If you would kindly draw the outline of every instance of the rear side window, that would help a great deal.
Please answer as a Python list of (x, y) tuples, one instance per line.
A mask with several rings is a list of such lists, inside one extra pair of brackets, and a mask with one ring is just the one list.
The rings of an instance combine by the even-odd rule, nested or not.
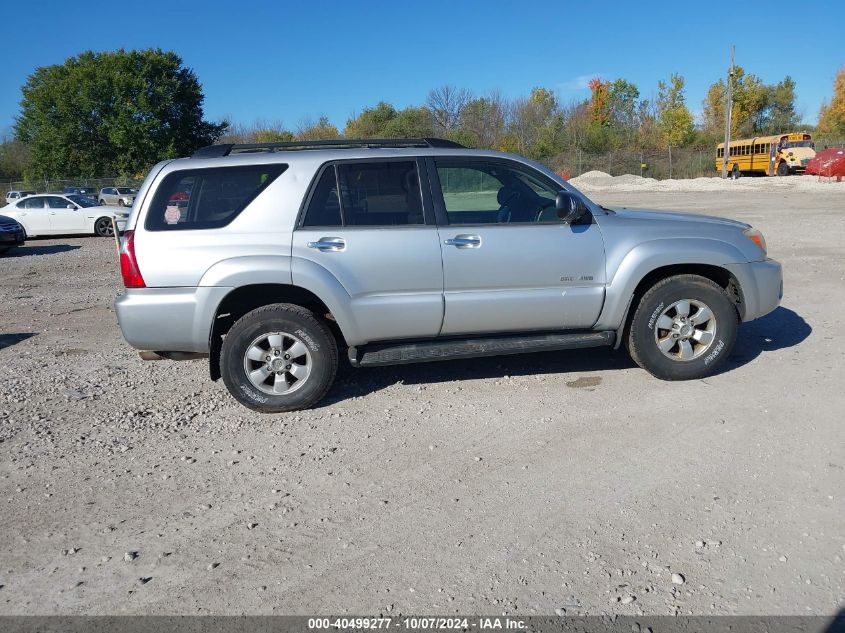
[(319, 226), (398, 226), (421, 225), (425, 224), (419, 177), (415, 160), (378, 162), (374, 161), (343, 163), (326, 167), (315, 187), (302, 223), (302, 227)]
[(191, 230), (219, 228), (228, 224), (286, 169), (287, 165), (275, 164), (186, 170), (171, 173), (166, 176), (156, 191), (145, 221), (145, 228), (150, 231), (171, 230)]

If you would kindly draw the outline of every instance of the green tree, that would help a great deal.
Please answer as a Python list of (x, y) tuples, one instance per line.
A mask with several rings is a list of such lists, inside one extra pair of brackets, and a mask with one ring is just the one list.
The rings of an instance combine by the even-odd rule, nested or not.
[(609, 92), (610, 123), (615, 132), (620, 144), (630, 145), (636, 136), (638, 124), (637, 115), (638, 101), (640, 94), (636, 85), (623, 79), (617, 79), (611, 84)]
[(471, 100), (463, 108), (460, 115), (460, 126), (464, 140), (459, 142), (472, 147), (488, 148), (495, 147), (499, 141), (503, 138), (505, 130), (505, 116), (507, 105), (499, 94), (493, 94), (487, 97), (482, 97)]
[(300, 125), (295, 136), (297, 140), (328, 140), (337, 139), (341, 137), (340, 133), (336, 126), (330, 123), (326, 116), (322, 116), (315, 122), (307, 120)]
[(795, 109), (795, 82), (790, 76), (786, 76), (781, 82), (769, 87), (767, 97), (768, 105), (762, 131), (771, 134), (775, 134), (792, 131), (799, 125), (798, 116)]
[(693, 117), (686, 105), (684, 91), (684, 78), (677, 74), (672, 74), (668, 84), (662, 80), (658, 82), (658, 95), (656, 103), (657, 117), (657, 130), (664, 144), (670, 147), (677, 147), (687, 144), (692, 138), (694, 127)]
[[(769, 102), (769, 88), (755, 75), (746, 73), (742, 67), (736, 66), (732, 79), (733, 107), (731, 121), (731, 132), (734, 137), (750, 136), (756, 133), (762, 133), (766, 120), (766, 113)], [(710, 86), (703, 104), (704, 129), (713, 136), (717, 137), (724, 132), (725, 120), (725, 108), (727, 84), (721, 79)]]
[(420, 138), (433, 136), (433, 120), (431, 112), (425, 107), (409, 107), (400, 111), (385, 125), (384, 134), (386, 138)]
[(13, 139), (4, 139), (0, 144), (0, 179), (7, 180), (21, 180), (23, 177), (31, 159), (29, 148), (19, 140)]
[(817, 131), (824, 134), (834, 134), (842, 136), (845, 135), (845, 65), (838, 70), (834, 83), (832, 100), (828, 103), (823, 103), (820, 109)]
[(96, 176), (116, 174), (140, 174), (161, 159), (189, 155), (199, 147), (215, 142), (226, 129), (227, 123), (216, 124), (204, 120), (202, 88), (194, 72), (185, 66), (178, 55), (158, 49), (123, 51), (113, 52), (86, 52), (66, 60), (64, 64), (37, 68), (22, 89), (21, 112), (15, 124), (16, 137), (31, 147), (32, 159), (28, 174), (39, 177)]
[(350, 118), (347, 122), (344, 134), (347, 138), (355, 139), (356, 138), (380, 138), (385, 136), (388, 123), (394, 119), (397, 115), (396, 109), (391, 105), (383, 101), (378, 103), (375, 107), (366, 108), (356, 117)]

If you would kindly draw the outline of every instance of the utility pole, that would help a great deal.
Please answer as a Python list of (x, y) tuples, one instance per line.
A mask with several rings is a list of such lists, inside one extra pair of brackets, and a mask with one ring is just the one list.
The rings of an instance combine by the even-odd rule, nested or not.
[(722, 166), (722, 179), (727, 178), (727, 167), (729, 160), (729, 152), (731, 128), (732, 104), (732, 84), (734, 73), (734, 51), (735, 47), (732, 44), (731, 51), (731, 62), (728, 76), (725, 108), (726, 114), (724, 148)]

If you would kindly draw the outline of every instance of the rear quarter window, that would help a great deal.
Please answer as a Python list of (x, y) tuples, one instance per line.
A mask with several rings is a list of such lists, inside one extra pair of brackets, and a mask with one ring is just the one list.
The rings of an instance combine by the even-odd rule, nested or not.
[(286, 169), (287, 165), (273, 164), (184, 170), (172, 172), (163, 178), (154, 195), (144, 223), (147, 231), (215, 229), (225, 226), (231, 222), (265, 189)]

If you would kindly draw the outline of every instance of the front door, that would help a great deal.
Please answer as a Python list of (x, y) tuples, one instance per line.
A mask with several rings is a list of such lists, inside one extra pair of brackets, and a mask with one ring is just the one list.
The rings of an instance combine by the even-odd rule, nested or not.
[(603, 241), (599, 227), (587, 217), (575, 225), (562, 224), (555, 211), (555, 199), (560, 186), (542, 173), (515, 161), (436, 158), (432, 178), (443, 256), (445, 315), (441, 333), (445, 335), (525, 330), (589, 329), (596, 321), (603, 305), (606, 276)]
[[(353, 345), (371, 341), (399, 338), (437, 336), (443, 319), (443, 279), (439, 238), (429, 202), (424, 204), (420, 181), (421, 170), (416, 159), (341, 161), (325, 165), (313, 186), (305, 213), (293, 235), (292, 256), (313, 262), (330, 273), (343, 287), (350, 297), (358, 340), (348, 342)], [(293, 284), (300, 283), (294, 266)]]
[(86, 214), (83, 208), (67, 199), (59, 196), (47, 196), (46, 199), (50, 218), (51, 232), (59, 234), (84, 232), (86, 224)]

